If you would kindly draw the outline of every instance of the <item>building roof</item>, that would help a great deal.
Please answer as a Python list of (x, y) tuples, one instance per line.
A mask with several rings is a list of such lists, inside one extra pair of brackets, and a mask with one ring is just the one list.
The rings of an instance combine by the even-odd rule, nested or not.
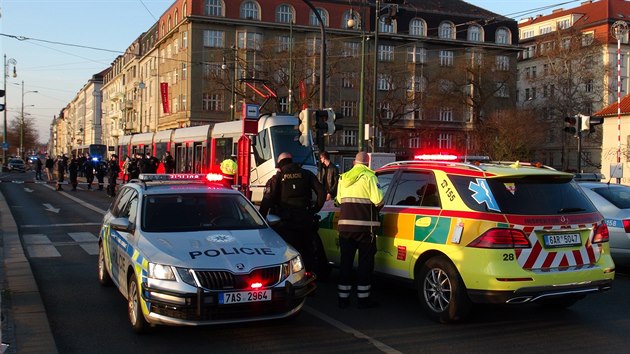
[[(592, 115), (599, 116), (617, 116), (617, 109), (618, 103), (614, 102), (601, 110)], [(621, 115), (625, 115), (630, 114), (630, 95), (627, 95), (621, 99), (620, 109)]]
[(582, 27), (597, 23), (610, 19), (623, 19), (630, 18), (630, 2), (623, 0), (587, 0), (582, 2), (580, 6), (569, 9), (555, 9), (551, 14), (545, 15), (539, 15), (520, 22), (518, 27), (523, 27), (538, 23), (544, 22), (552, 19), (569, 15), (581, 15), (572, 25)]

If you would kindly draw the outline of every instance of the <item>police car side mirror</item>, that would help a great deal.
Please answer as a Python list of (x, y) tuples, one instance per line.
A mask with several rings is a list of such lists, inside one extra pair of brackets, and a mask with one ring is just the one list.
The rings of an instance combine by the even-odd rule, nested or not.
[(131, 224), (128, 218), (119, 217), (121, 218), (115, 218), (110, 221), (110, 227), (115, 230), (130, 233), (134, 231), (134, 226), (133, 228), (132, 222)]
[(272, 214), (268, 214), (266, 218), (267, 222), (272, 226), (277, 225), (281, 220), (279, 216)]

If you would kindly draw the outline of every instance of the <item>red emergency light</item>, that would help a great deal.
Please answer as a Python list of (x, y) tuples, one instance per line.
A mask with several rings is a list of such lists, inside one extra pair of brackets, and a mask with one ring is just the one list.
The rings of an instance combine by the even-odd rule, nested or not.
[(438, 154), (421, 154), (417, 155), (414, 155), (414, 160), (431, 161), (455, 161), (459, 159), (459, 157), (455, 155), (449, 155), (451, 154), (446, 155)]
[(207, 181), (212, 182), (221, 182), (224, 178), (224, 176), (220, 174), (214, 173), (208, 173), (205, 177)]

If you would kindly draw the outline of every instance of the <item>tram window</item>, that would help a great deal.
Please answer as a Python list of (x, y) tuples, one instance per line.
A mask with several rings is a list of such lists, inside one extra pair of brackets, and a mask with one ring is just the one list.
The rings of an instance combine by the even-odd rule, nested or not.
[(255, 144), (251, 144), (253, 145), (254, 158), (256, 162), (256, 165), (260, 165), (269, 160), (272, 159), (272, 154), (270, 141), (268, 131), (268, 129), (266, 129), (260, 132), (259, 132), (255, 139)]
[(226, 159), (231, 157), (232, 151), (232, 144), (233, 138), (216, 138), (215, 141), (215, 154), (214, 165), (220, 165), (220, 163)]

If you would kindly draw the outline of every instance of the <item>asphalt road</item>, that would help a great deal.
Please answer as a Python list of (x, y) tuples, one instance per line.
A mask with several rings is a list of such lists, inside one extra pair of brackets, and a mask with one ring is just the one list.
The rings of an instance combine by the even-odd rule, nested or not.
[[(158, 327), (146, 335), (135, 335), (128, 324), (125, 299), (114, 288), (101, 286), (96, 279), (96, 238), (103, 212), (112, 200), (102, 192), (90, 192), (85, 190), (57, 192), (50, 186), (30, 183), (0, 183), (0, 189), (18, 226), (19, 235), (41, 295), (57, 350), (61, 353), (149, 352), (154, 353), (215, 352), (227, 353), (350, 352), (422, 353), (427, 352), (467, 353), (488, 352), (534, 353), (543, 352), (627, 352), (630, 345), (630, 297), (630, 277), (618, 273), (611, 291), (590, 296), (567, 310), (555, 311), (533, 304), (518, 306), (478, 306), (468, 322), (455, 325), (443, 325), (432, 322), (421, 312), (414, 290), (396, 281), (377, 277), (374, 289), (381, 306), (375, 309), (359, 310), (354, 307), (344, 310), (336, 308), (336, 270), (329, 281), (320, 282), (316, 295), (309, 298), (302, 314), (296, 319), (225, 326), (201, 327)], [(27, 172), (23, 178), (33, 178)]]

